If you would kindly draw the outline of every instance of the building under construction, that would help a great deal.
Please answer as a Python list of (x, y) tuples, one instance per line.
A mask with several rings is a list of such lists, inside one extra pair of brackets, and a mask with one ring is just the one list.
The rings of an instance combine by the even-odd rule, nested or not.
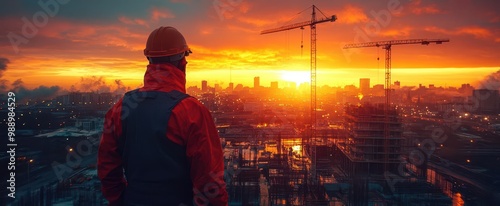
[[(403, 151), (401, 148), (403, 142), (402, 135), (402, 126), (401, 119), (396, 110), (392, 109), (385, 111), (384, 105), (374, 105), (367, 104), (360, 106), (347, 106), (345, 110), (345, 134), (342, 140), (337, 143), (337, 152), (336, 156), (340, 159), (340, 166), (351, 183), (349, 199), (352, 204), (359, 205), (365, 205), (362, 203), (356, 204), (357, 200), (377, 202), (377, 197), (370, 194), (371, 192), (376, 190), (378, 194), (386, 193), (389, 189), (383, 174), (388, 171), (397, 174), (397, 167), (401, 162), (400, 158)], [(386, 129), (390, 130), (386, 133)]]

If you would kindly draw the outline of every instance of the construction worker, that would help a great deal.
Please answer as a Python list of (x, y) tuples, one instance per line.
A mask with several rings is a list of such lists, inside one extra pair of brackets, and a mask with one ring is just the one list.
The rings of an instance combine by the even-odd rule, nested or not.
[(185, 94), (185, 72), (187, 63), (186, 58), (191, 52), (182, 34), (173, 27), (160, 27), (152, 32), (147, 41), (144, 53), (149, 62), (144, 78), (144, 87), (127, 92), (105, 115), (104, 129), (98, 151), (98, 175), (102, 184), (102, 193), (111, 205), (227, 205), (228, 197), (225, 183), (223, 178), (224, 172), (223, 154), (219, 137), (210, 112), (196, 99)]

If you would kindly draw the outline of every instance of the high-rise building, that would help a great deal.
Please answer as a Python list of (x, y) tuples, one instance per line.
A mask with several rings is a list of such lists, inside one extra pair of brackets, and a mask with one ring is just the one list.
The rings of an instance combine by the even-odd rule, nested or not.
[(370, 79), (368, 78), (360, 78), (360, 90), (363, 95), (368, 95), (370, 92)]
[(278, 89), (278, 83), (279, 82), (275, 81), (270, 83), (272, 84), (270, 85), (271, 89), (276, 90)]
[(202, 91), (203, 93), (208, 92), (208, 82), (206, 80), (202, 80)]
[[(345, 110), (345, 123), (346, 133), (344, 142), (339, 144), (339, 148), (345, 161), (343, 161), (343, 166), (349, 176), (364, 175), (370, 174), (373, 177), (383, 177), (385, 171), (397, 172), (397, 166), (401, 161), (399, 158), (403, 151), (401, 149), (403, 143), (402, 134), (402, 122), (396, 110), (392, 109), (387, 112), (388, 116), (386, 119), (383, 103), (378, 105), (365, 104), (360, 106), (348, 106)], [(389, 135), (387, 139), (384, 132), (386, 127), (385, 123), (388, 120)]]
[(258, 77), (254, 77), (254, 88), (260, 88), (260, 77), (256, 76)]
[[(449, 200), (441, 201), (445, 196), (438, 188), (426, 183), (425, 178), (429, 179), (425, 153), (420, 150), (423, 146), (410, 152), (404, 146), (416, 144), (413, 140), (405, 144), (402, 135), (402, 121), (398, 111), (393, 108), (386, 112), (384, 104), (373, 105), (367, 104), (359, 106), (352, 105), (345, 108), (345, 119), (343, 132), (338, 132), (343, 136), (335, 143), (336, 147), (333, 152), (343, 173), (336, 179), (349, 185), (350, 189), (339, 193), (348, 194), (345, 198), (353, 205), (376, 205), (381, 199), (388, 200), (379, 194), (390, 193), (398, 197), (407, 196), (412, 197), (399, 199), (404, 206), (411, 201), (422, 200), (431, 205), (449, 204)], [(413, 162), (412, 155), (416, 162), (421, 162), (421, 166), (415, 165), (407, 166)], [(409, 161), (401, 159), (401, 154), (408, 154)], [(437, 177), (439, 173), (432, 170), (432, 178)], [(411, 171), (412, 175), (406, 177), (399, 175), (408, 174), (406, 170)], [(425, 180), (416, 182), (414, 175)], [(444, 175), (438, 181), (444, 181), (449, 174)], [(446, 182), (441, 188), (449, 188)], [(384, 131), (389, 128), (389, 135)]]

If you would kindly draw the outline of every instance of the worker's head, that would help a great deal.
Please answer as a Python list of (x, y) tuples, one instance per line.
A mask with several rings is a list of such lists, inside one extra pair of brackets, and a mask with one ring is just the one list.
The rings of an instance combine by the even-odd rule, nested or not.
[(147, 58), (150, 64), (160, 64), (169, 63), (175, 66), (184, 72), (187, 62), (185, 57), (192, 53), (186, 42), (186, 41), (182, 34), (176, 29), (172, 27), (169, 26), (165, 27), (161, 27), (154, 30), (149, 36), (144, 50), (144, 54)]

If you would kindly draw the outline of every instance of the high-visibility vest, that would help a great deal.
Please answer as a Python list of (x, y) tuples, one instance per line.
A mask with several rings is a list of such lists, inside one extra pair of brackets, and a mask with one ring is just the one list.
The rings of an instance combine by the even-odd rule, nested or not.
[(190, 175), (190, 166), (187, 159), (185, 146), (179, 145), (173, 142), (167, 138), (167, 126), (172, 110), (180, 101), (189, 96), (181, 92), (174, 90), (170, 92), (134, 90), (126, 93), (123, 99), (121, 113), (122, 135), (119, 139), (120, 144), (118, 149), (122, 154), (124, 172), (127, 182), (127, 186), (124, 192), (123, 197), (124, 205), (192, 205), (193, 201), (193, 187)]

